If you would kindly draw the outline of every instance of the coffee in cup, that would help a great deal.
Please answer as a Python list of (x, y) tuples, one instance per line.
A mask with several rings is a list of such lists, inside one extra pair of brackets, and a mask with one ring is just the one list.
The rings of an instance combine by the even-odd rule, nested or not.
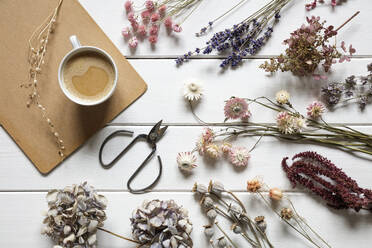
[(74, 49), (67, 54), (63, 59), (60, 65), (58, 75), (60, 87), (67, 97), (71, 100), (81, 105), (96, 105), (106, 100), (112, 95), (117, 83), (117, 68), (112, 58), (104, 51), (96, 47), (88, 46), (81, 46), (76, 36), (71, 36), (70, 39)]

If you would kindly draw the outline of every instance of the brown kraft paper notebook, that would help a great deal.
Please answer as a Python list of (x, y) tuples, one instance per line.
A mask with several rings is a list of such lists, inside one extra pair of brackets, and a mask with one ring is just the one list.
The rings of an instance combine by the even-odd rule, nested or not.
[[(77, 0), (64, 0), (58, 16), (55, 31), (49, 39), (47, 55), (40, 76), (38, 76), (40, 101), (45, 107), (49, 116), (63, 139), (66, 148), (64, 159), (70, 155), (94, 134), (103, 127), (145, 92), (147, 88), (146, 84), (119, 51), (78, 2)], [(41, 173), (46, 174), (61, 163), (63, 159), (59, 156), (56, 142), (45, 120), (42, 119), (40, 110), (33, 104), (28, 109), (26, 105), (30, 89), (21, 88), (20, 84), (28, 80), (29, 65), (27, 61), (28, 49), (28, 40), (34, 30), (50, 15), (57, 4), (59, 0), (0, 0), (0, 21), (1, 25), (0, 34), (0, 62), (1, 85), (0, 92), (0, 123)], [(69, 37), (76, 34), (82, 45), (96, 46), (103, 49), (111, 55), (117, 65), (119, 74), (117, 87), (112, 97), (102, 104), (96, 106), (84, 107), (71, 102), (63, 93), (59, 86), (57, 77), (59, 64), (64, 55), (72, 49)]]

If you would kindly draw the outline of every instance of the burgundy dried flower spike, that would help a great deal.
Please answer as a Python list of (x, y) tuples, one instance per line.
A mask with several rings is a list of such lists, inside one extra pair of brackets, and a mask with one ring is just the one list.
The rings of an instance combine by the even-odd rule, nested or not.
[(294, 161), (291, 166), (288, 166), (287, 161), (288, 157), (283, 158), (282, 163), (283, 170), (285, 171), (294, 188), (298, 183), (307, 188), (324, 199), (328, 205), (337, 209), (353, 209), (358, 212), (361, 209), (372, 210), (372, 190), (362, 188), (358, 186), (357, 182), (346, 175), (341, 169), (337, 167), (329, 160), (315, 152), (308, 151), (296, 154), (292, 159)]

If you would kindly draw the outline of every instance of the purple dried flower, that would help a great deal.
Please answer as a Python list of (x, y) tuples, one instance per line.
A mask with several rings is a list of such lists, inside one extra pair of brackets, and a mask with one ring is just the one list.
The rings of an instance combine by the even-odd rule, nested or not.
[(341, 169), (337, 167), (329, 160), (314, 152), (307, 151), (297, 154), (291, 159), (295, 161), (288, 167), (287, 161), (288, 157), (283, 158), (282, 163), (282, 167), (294, 188), (298, 183), (324, 199), (328, 205), (337, 209), (346, 209), (350, 208), (358, 211), (361, 209), (365, 209), (372, 210), (371, 204), (372, 202), (372, 191), (368, 189), (364, 189), (358, 186), (357, 182), (346, 175)]

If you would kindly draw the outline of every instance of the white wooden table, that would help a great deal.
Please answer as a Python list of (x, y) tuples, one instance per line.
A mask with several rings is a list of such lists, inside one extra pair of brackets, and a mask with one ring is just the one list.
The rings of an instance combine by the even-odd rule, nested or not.
[[(330, 75), (330, 80), (341, 80), (351, 74), (359, 75), (366, 73), (366, 66), (372, 59), (372, 36), (370, 32), (372, 27), (372, 1), (362, 0), (350, 0), (333, 10), (328, 5), (319, 7), (309, 13), (304, 8), (304, 0), (295, 0), (285, 9), (271, 39), (256, 57), (247, 60), (241, 68), (220, 73), (218, 57), (210, 56), (205, 59), (195, 60), (176, 69), (174, 58), (187, 51), (203, 45), (206, 38), (197, 38), (193, 35), (200, 27), (233, 5), (232, 1), (205, 0), (202, 5), (184, 25), (184, 32), (171, 38), (162, 31), (156, 48), (152, 50), (148, 42), (141, 44), (133, 54), (121, 37), (121, 30), (127, 23), (123, 10), (123, 0), (79, 0), (89, 13), (135, 68), (148, 84), (148, 92), (89, 141), (83, 147), (49, 175), (42, 177), (4, 130), (0, 129), (0, 247), (51, 247), (52, 243), (48, 238), (40, 235), (42, 217), (41, 212), (47, 208), (45, 197), (47, 190), (85, 181), (93, 185), (109, 199), (105, 228), (130, 236), (129, 217), (133, 209), (145, 199), (173, 199), (190, 210), (191, 219), (194, 224), (193, 238), (196, 248), (208, 246), (201, 227), (208, 222), (190, 190), (195, 181), (206, 184), (211, 179), (223, 181), (226, 187), (237, 192), (251, 208), (251, 214), (266, 214), (269, 222), (268, 235), (277, 247), (309, 247), (308, 243), (300, 238), (278, 221), (274, 215), (261, 205), (247, 203), (253, 197), (244, 191), (246, 180), (257, 175), (262, 175), (267, 183), (286, 190), (299, 210), (309, 223), (319, 231), (333, 247), (371, 247), (372, 215), (365, 212), (337, 211), (326, 207), (320, 199), (302, 191), (292, 190), (280, 166), (281, 158), (306, 150), (313, 150), (325, 155), (349, 175), (357, 180), (362, 187), (372, 188), (372, 161), (353, 156), (334, 149), (310, 145), (296, 145), (268, 138), (264, 138), (252, 155), (248, 168), (239, 172), (223, 160), (213, 165), (207, 164), (200, 158), (198, 162), (199, 166), (191, 176), (185, 176), (178, 170), (175, 159), (178, 152), (192, 149), (195, 141), (203, 128), (196, 122), (182, 96), (181, 90), (184, 82), (191, 78), (203, 80), (206, 94), (196, 111), (204, 120), (220, 123), (223, 119), (223, 101), (233, 95), (238, 96), (255, 97), (264, 95), (273, 97), (277, 90), (286, 89), (291, 93), (293, 102), (300, 110), (319, 96), (320, 83), (310, 81), (302, 82), (288, 73), (278, 73), (271, 77), (256, 67), (269, 56), (278, 54), (285, 49), (281, 42), (305, 20), (305, 16), (310, 14), (319, 15), (337, 26), (359, 9), (362, 14), (340, 31), (338, 40), (344, 40), (347, 44), (352, 43), (357, 50), (357, 56), (349, 63), (338, 64), (334, 67), (337, 72)], [(110, 170), (104, 170), (98, 163), (97, 152), (104, 137), (109, 133), (120, 128), (132, 129), (137, 133), (147, 132), (152, 125), (161, 119), (170, 126), (165, 137), (157, 144), (164, 163), (164, 171), (161, 181), (152, 192), (144, 195), (132, 195), (126, 190), (125, 183), (148, 150), (139, 148), (132, 151)], [(335, 112), (327, 113), (325, 118), (332, 123), (343, 123), (354, 126), (372, 134), (372, 106), (368, 106), (362, 114), (356, 104)], [(266, 1), (249, 0), (243, 7), (216, 25), (215, 30), (220, 30), (231, 25), (254, 11)], [(135, 247), (129, 243), (103, 233), (98, 233), (99, 247)], [(269, 123), (273, 121), (273, 113), (254, 108), (252, 121)], [(154, 160), (145, 170), (141, 178), (151, 180), (157, 168)], [(123, 145), (117, 139), (110, 148), (113, 157)], [(247, 146), (252, 145), (256, 139), (245, 138), (238, 141)], [(140, 186), (142, 182), (137, 179), (136, 184)]]

